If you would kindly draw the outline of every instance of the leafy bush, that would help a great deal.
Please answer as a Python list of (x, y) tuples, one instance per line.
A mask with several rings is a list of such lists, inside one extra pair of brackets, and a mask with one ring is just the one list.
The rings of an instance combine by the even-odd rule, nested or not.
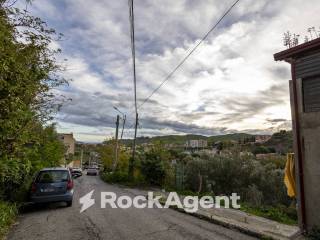
[(128, 182), (128, 174), (124, 172), (116, 172), (112, 173), (104, 172), (106, 173), (102, 173), (101, 178), (105, 181), (111, 183), (124, 183)]
[(267, 164), (263, 164), (249, 156), (242, 157), (236, 153), (231, 153), (231, 155), (226, 155), (211, 157), (192, 158), (191, 160), (187, 161), (185, 175), (186, 189), (196, 192), (213, 192), (217, 195), (229, 195), (234, 192), (238, 193), (241, 197), (241, 199), (255, 205), (265, 204), (274, 206), (278, 204), (289, 205), (290, 203), (290, 199), (287, 195), (285, 186), (283, 182), (284, 175), (284, 171), (271, 163)]
[(263, 154), (274, 153), (277, 151), (272, 147), (258, 146), (254, 146), (256, 147), (252, 150), (253, 154)]
[(27, 200), (29, 189), (35, 173), (42, 168), (49, 167), (59, 166), (60, 162), (63, 158), (64, 148), (63, 144), (59, 140), (54, 126), (51, 125), (44, 128), (39, 124), (35, 124), (30, 133), (30, 138), (34, 140), (31, 144), (27, 144), (21, 147), (17, 154), (10, 157), (6, 156), (0, 156), (0, 199), (19, 202)]
[(262, 204), (263, 198), (263, 193), (260, 191), (259, 190), (255, 184), (251, 184), (247, 189), (246, 194), (245, 192), (245, 197), (246, 201), (251, 203), (254, 206), (260, 206)]
[(154, 185), (160, 186), (164, 183), (165, 173), (164, 163), (162, 161), (159, 155), (158, 156), (155, 152), (145, 153), (145, 157), (141, 162), (141, 172), (144, 176), (146, 181), (151, 184)]
[(203, 160), (199, 158), (195, 158), (191, 160), (186, 164), (186, 172), (185, 181), (187, 188), (194, 192), (198, 192), (198, 193), (208, 190), (206, 189), (207, 183), (207, 177), (208, 175), (206, 174), (208, 166), (208, 161)]
[(10, 226), (14, 221), (17, 214), (17, 208), (15, 204), (11, 204), (6, 202), (0, 201), (0, 239), (4, 239), (4, 236), (8, 230)]
[(126, 172), (122, 172), (118, 171), (113, 173), (111, 172), (105, 172), (100, 175), (102, 180), (108, 183), (117, 183), (128, 186), (133, 187), (144, 187), (149, 185), (145, 180), (144, 176), (138, 173), (137, 174), (135, 169), (134, 178), (133, 180), (128, 177), (128, 173)]

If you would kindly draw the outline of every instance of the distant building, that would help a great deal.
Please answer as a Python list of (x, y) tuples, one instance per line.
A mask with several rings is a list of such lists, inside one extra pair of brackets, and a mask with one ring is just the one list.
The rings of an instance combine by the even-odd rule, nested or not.
[(210, 156), (215, 156), (218, 152), (219, 151), (215, 148), (211, 148), (213, 149), (204, 149), (199, 151), (199, 153), (203, 153), (206, 154)]
[(73, 136), (73, 133), (69, 133), (71, 134), (59, 134), (59, 139), (62, 141), (66, 148), (66, 150), (65, 154), (67, 155), (72, 154), (74, 155), (75, 151), (75, 145), (76, 141)]
[(205, 148), (209, 145), (208, 144), (206, 140), (199, 139), (197, 140), (188, 140), (185, 145), (187, 149), (188, 148)]
[(164, 144), (164, 148), (169, 149), (171, 149), (175, 147), (175, 144), (171, 143), (167, 144)]
[(67, 167), (74, 168), (80, 168), (81, 166), (81, 161), (79, 160), (74, 160), (70, 162), (67, 166)]
[(141, 144), (140, 145), (141, 149), (142, 148), (144, 152), (148, 152), (152, 150), (155, 146), (153, 143), (143, 143)]
[(258, 143), (264, 143), (271, 139), (271, 135), (257, 135), (255, 138), (255, 142)]

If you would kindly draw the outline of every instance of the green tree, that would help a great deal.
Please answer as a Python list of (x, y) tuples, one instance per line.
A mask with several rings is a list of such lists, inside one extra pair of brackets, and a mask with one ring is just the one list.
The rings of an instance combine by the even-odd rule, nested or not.
[(15, 157), (9, 158), (0, 162), (0, 188), (5, 199), (20, 201), (24, 199), (32, 178), (37, 171), (45, 167), (52, 167), (61, 165), (64, 152), (64, 145), (58, 139), (54, 124), (44, 127), (38, 123), (34, 123), (29, 136), (32, 141), (31, 141), (20, 148), (19, 154)]
[(33, 173), (43, 166), (57, 166), (61, 159), (62, 147), (58, 141), (54, 126), (45, 126), (47, 121), (52, 119), (54, 113), (59, 110), (62, 102), (58, 100), (58, 96), (52, 90), (68, 82), (57, 73), (63, 68), (56, 64), (56, 54), (60, 52), (59, 48), (55, 50), (50, 47), (51, 42), (59, 39), (60, 35), (56, 35), (54, 30), (47, 27), (41, 19), (29, 15), (27, 11), (21, 11), (17, 8), (11, 7), (9, 1), (0, 0), (0, 124), (0, 198), (14, 200), (18, 196), (16, 192), (26, 187), (32, 178)]
[[(115, 140), (110, 140), (105, 142), (97, 148), (100, 155), (102, 163), (103, 163), (105, 171), (112, 171), (115, 155)], [(127, 172), (128, 170), (129, 159), (130, 157), (129, 153), (125, 150), (123, 145), (119, 143), (119, 147), (118, 154), (119, 154), (118, 159), (116, 171)]]
[(112, 171), (112, 166), (114, 159), (114, 141), (110, 141), (106, 142), (97, 148), (100, 155), (101, 160), (103, 164), (105, 172), (106, 171)]
[(173, 169), (171, 168), (170, 161), (172, 158), (170, 152), (163, 148), (162, 148), (160, 144), (156, 145), (151, 150), (151, 151), (146, 152), (142, 157), (140, 165), (142, 175), (144, 176), (146, 181), (151, 184), (162, 186), (163, 184), (170, 185), (170, 180), (174, 178), (172, 175), (173, 175)]

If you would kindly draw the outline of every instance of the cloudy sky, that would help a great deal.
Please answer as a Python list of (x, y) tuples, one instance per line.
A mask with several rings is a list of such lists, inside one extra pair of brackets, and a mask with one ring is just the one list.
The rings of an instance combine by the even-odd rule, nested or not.
[[(140, 119), (138, 136), (147, 136), (170, 134), (193, 134), (214, 135), (233, 132), (270, 133), (277, 129), (290, 126), (290, 110), (288, 88), (290, 73), (289, 64), (273, 61), (273, 54), (283, 49), (283, 33), (289, 30), (294, 33), (305, 35), (308, 27), (319, 27), (318, 0), (242, 0), (201, 46), (176, 73), (139, 111)], [(53, 45), (62, 49), (61, 61), (66, 57), (64, 77), (72, 79), (71, 85), (58, 90), (73, 101), (67, 102), (56, 118), (59, 132), (73, 132), (78, 141), (98, 142), (114, 134), (115, 119), (117, 112), (113, 109), (114, 105), (128, 115), (128, 128), (133, 124), (133, 87), (128, 13), (128, 0), (111, 1), (107, 0), (94, 1), (78, 0), (36, 0), (27, 8), (32, 14), (40, 17), (47, 22), (49, 26), (64, 34), (64, 39)], [(164, 78), (213, 25), (234, 0), (135, 0), (135, 20), (137, 79), (137, 93), (139, 104), (159, 85)], [(133, 130), (125, 130), (125, 137), (133, 137)]]

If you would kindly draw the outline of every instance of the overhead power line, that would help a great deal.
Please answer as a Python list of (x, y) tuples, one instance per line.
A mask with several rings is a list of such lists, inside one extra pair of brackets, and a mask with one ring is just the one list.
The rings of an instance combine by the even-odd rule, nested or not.
[(192, 54), (202, 43), (209, 35), (212, 31), (216, 29), (216, 28), (220, 23), (228, 14), (238, 3), (241, 0), (236, 0), (227, 10), (219, 19), (215, 24), (202, 38), (192, 49), (180, 62), (164, 79), (151, 93), (138, 107), (138, 109), (142, 107), (161, 87), (171, 78), (174, 74), (186, 61)]
[[(146, 102), (148, 102), (151, 97), (167, 82), (174, 74), (186, 61), (193, 53), (202, 43), (203, 41), (207, 39), (207, 38), (213, 30), (214, 31), (221, 22), (229, 13), (240, 1), (241, 0), (236, 0), (224, 13), (218, 20), (202, 38), (190, 51), (180, 62), (179, 63), (163, 80), (151, 93), (140, 105), (137, 105), (136, 96), (136, 77), (135, 62), (135, 58), (134, 27), (134, 21), (133, 4), (133, 0), (128, 0), (129, 6), (130, 27), (131, 35), (131, 46), (133, 62), (134, 81), (135, 103), (135, 109), (134, 111), (136, 114), (136, 122), (138, 121), (137, 115), (138, 109), (142, 107)], [(134, 127), (135, 127), (136, 123), (133, 123), (128, 127), (128, 131)], [(133, 112), (132, 112), (128, 115), (131, 115)], [(136, 137), (136, 132), (135, 133), (135, 139)], [(135, 130), (136, 131), (136, 127)]]

